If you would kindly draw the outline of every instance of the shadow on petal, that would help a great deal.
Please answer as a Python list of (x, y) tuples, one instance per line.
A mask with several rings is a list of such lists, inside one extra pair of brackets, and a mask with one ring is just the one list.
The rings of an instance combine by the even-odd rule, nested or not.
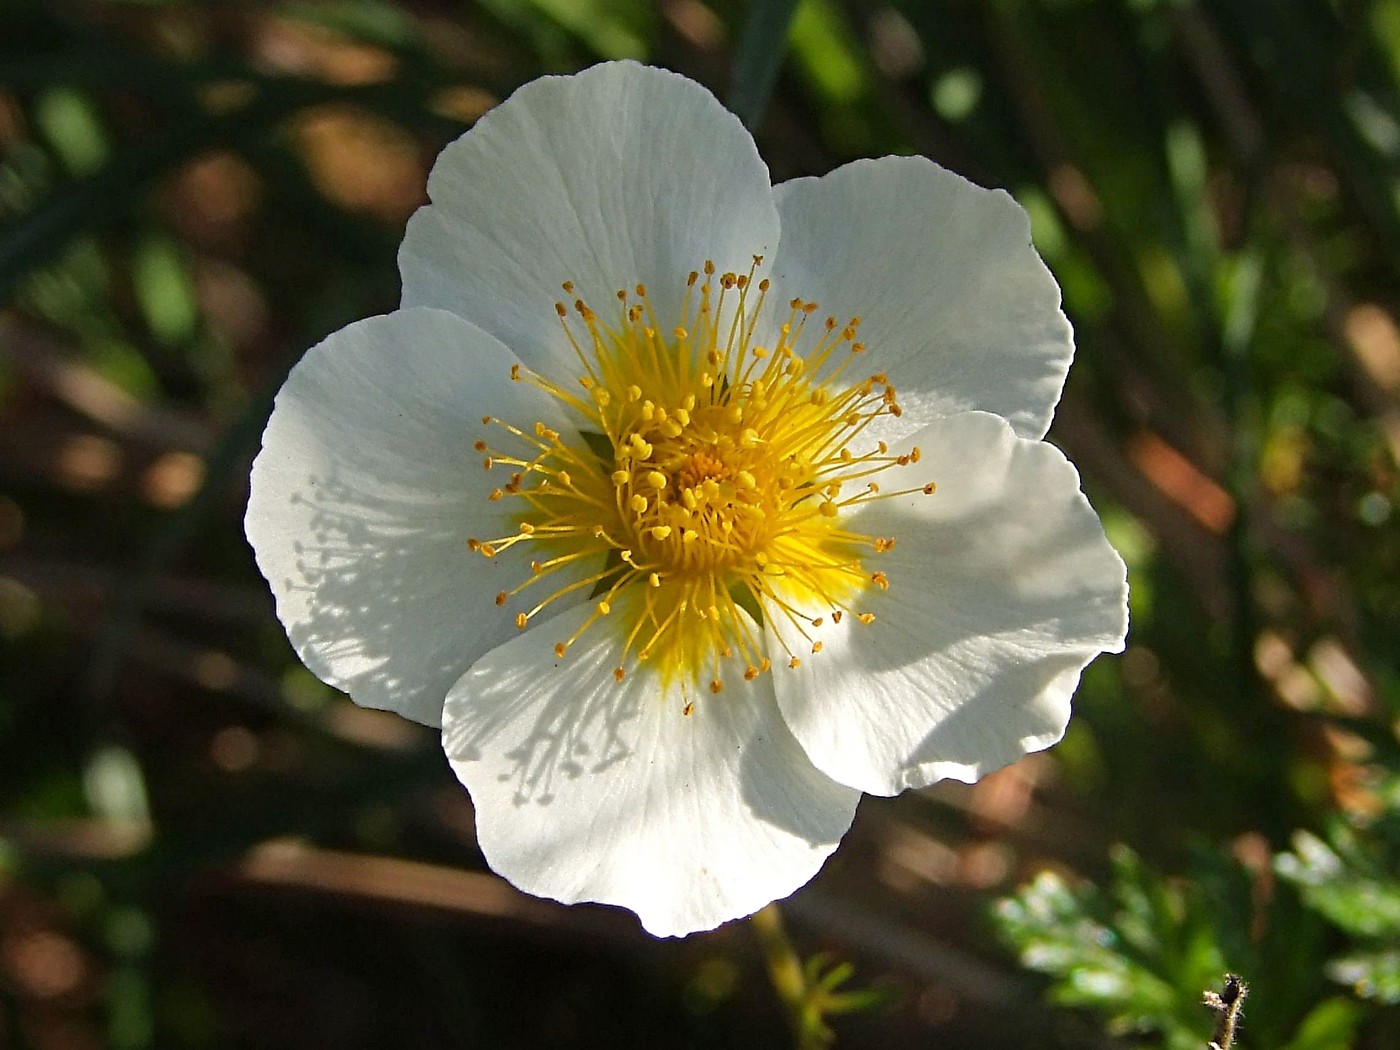
[[(471, 682), (461, 687), (477, 690), (476, 702), (457, 702), (444, 727), (443, 747), (454, 762), (477, 763), (493, 752), (505, 758), (508, 769), (496, 773), (497, 782), (514, 784), (513, 799), (516, 806), (552, 804), (562, 785), (577, 778), (601, 775), (633, 754), (636, 739), (627, 739), (627, 727), (637, 723), (640, 699), (634, 693), (620, 689), (572, 692), (540, 677), (538, 671), (524, 664), (512, 667), (493, 664), (490, 676), (470, 675)], [(568, 670), (560, 668), (557, 675), (567, 676)]]
[(853, 813), (852, 789), (833, 781), (815, 767), (776, 712), (757, 726), (744, 747), (739, 771), (742, 797), (756, 819), (806, 842), (813, 847), (832, 849), (849, 826)]
[[(439, 521), (420, 502), (369, 493), (333, 475), (310, 476), (292, 500), (311, 504), (308, 534), (295, 544), (297, 575), (282, 581), (286, 594), (301, 596), (304, 614), (287, 625), (289, 639), (314, 670), (330, 677), (359, 701), (419, 693), (436, 695), (438, 704), (463, 667), (464, 653), (450, 643), (453, 632), (419, 621), (412, 607), (431, 604), (439, 615), (455, 606), (458, 618), (467, 619), (483, 596), (459, 591), (469, 557), (460, 508), (448, 505)], [(453, 564), (461, 564), (461, 574), (451, 571)]]
[[(910, 773), (931, 765), (937, 766), (937, 775), (971, 782), (1018, 759), (1028, 752), (1045, 748), (1062, 736), (1070, 715), (1070, 699), (1084, 667), (1095, 654), (1063, 653), (1032, 663), (1013, 665), (966, 698), (937, 723), (910, 754), (902, 769)], [(1006, 730), (1012, 724), (1016, 736)]]

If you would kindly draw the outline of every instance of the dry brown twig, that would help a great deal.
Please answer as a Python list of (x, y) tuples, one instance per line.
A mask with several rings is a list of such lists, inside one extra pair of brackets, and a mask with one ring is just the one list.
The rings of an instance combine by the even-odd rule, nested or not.
[(1248, 993), (1248, 986), (1244, 980), (1235, 974), (1227, 973), (1224, 977), (1224, 986), (1220, 994), (1209, 990), (1203, 992), (1203, 1003), (1217, 1012), (1216, 1026), (1208, 1050), (1230, 1050), (1234, 1041), (1242, 1011), (1243, 1003)]

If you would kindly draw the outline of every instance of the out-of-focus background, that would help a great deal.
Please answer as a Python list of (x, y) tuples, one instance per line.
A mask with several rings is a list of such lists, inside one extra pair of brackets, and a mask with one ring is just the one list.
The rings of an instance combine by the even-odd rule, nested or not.
[[(751, 931), (743, 922), (681, 942), (651, 940), (625, 912), (527, 900), (484, 870), (468, 804), (428, 731), (354, 705), (312, 678), (292, 656), (240, 531), (248, 467), (275, 388), (302, 351), (334, 328), (397, 303), (396, 247), (437, 150), (525, 80), (624, 55), (666, 65), (729, 95), (747, 19), (787, 6), (720, 0), (262, 0), (256, 3), (0, 1), (0, 1047), (782, 1047), (791, 1037)], [(845, 987), (880, 991), (879, 1004), (828, 1020), (844, 1047), (1205, 1047), (1215, 1017), (1200, 998), (1232, 969), (1251, 982), (1242, 1042), (1256, 1049), (1400, 1048), (1400, 328), (1400, 3), (1395, 0), (800, 0), (758, 143), (777, 181), (860, 157), (917, 151), (1022, 201), (1075, 324), (1080, 349), (1051, 437), (1072, 456), (1132, 575), (1129, 649), (1088, 669), (1066, 741), (981, 782), (864, 801), (850, 836), (819, 877), (784, 906), (798, 951), (857, 968)], [(761, 45), (745, 59), (760, 76), (777, 52)]]

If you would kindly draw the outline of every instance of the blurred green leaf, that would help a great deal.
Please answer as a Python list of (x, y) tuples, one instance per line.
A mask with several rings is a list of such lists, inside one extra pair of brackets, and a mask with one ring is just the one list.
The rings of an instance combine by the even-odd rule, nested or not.
[(1392, 1005), (1400, 1003), (1400, 948), (1368, 952), (1360, 952), (1342, 956), (1330, 962), (1326, 968), (1332, 979), (1351, 987), (1359, 997)]
[(280, 10), (284, 15), (328, 28), (358, 39), (395, 48), (410, 48), (416, 41), (416, 25), (414, 19), (398, 5), (382, 0), (324, 0), (316, 3), (294, 2), (281, 5)]
[(194, 283), (185, 260), (175, 243), (167, 237), (152, 234), (136, 246), (132, 262), (132, 277), (136, 293), (151, 332), (160, 343), (167, 346), (183, 343), (194, 336), (198, 322), (198, 308)]
[(838, 10), (827, 0), (802, 0), (795, 13), (791, 28), (792, 46), (804, 69), (822, 96), (831, 103), (848, 104), (855, 102), (864, 91), (866, 82), (859, 55), (848, 39)]
[(1293, 839), (1294, 852), (1281, 854), (1274, 863), (1280, 876), (1298, 885), (1306, 902), (1334, 923), (1355, 937), (1400, 937), (1400, 879), (1394, 872), (1384, 875), (1372, 872), (1370, 858), (1364, 856), (1354, 842), (1341, 854), (1315, 835), (1300, 830)]
[(1121, 1033), (1144, 1030), (1158, 1032), (1176, 1041), (1184, 1031), (1188, 1038), (1198, 1038), (1210, 1028), (1204, 1015), (1184, 1025), (1177, 1015), (1180, 1007), (1177, 975), (1170, 973), (1169, 948), (1157, 938), (1158, 925), (1179, 921), (1175, 916), (1158, 914), (1159, 906), (1178, 913), (1177, 899), (1163, 884), (1145, 887), (1139, 860), (1128, 850), (1118, 850), (1115, 859), (1117, 869), (1113, 899), (1088, 886), (1073, 888), (1059, 873), (1043, 872), (1014, 896), (1000, 901), (992, 914), (1001, 936), (1017, 950), (1022, 965), (1053, 977), (1048, 996), (1057, 1005), (1092, 1009), (1106, 1015), (1111, 1030)]
[(36, 102), (34, 112), (36, 122), (49, 140), (71, 174), (82, 176), (92, 174), (105, 163), (108, 153), (106, 138), (95, 110), (84, 94), (68, 88), (54, 88), (42, 93)]
[(799, 0), (754, 0), (750, 4), (735, 58), (728, 101), (729, 108), (751, 129), (761, 123), (788, 48), (789, 27)]
[(134, 966), (123, 966), (115, 969), (108, 975), (106, 991), (108, 1007), (108, 1035), (111, 1046), (117, 1050), (135, 1050), (152, 1045), (154, 1026), (149, 975), (145, 970)]
[(1356, 1002), (1343, 998), (1331, 998), (1319, 1004), (1303, 1019), (1292, 1039), (1278, 1050), (1344, 1050), (1351, 1046), (1357, 1029), (1365, 1016), (1365, 1012)]
[(1250, 888), (1237, 869), (1208, 852), (1198, 855), (1189, 878), (1168, 879), (1153, 871), (1133, 852), (1120, 846), (1113, 851), (1113, 881), (1106, 892), (1086, 883), (1075, 886), (1055, 872), (1043, 872), (1011, 897), (998, 901), (992, 919), (1003, 939), (1015, 949), (1023, 966), (1050, 976), (1047, 998), (1057, 1005), (1089, 1010), (1103, 1016), (1109, 1032), (1119, 1035), (1153, 1033), (1175, 1050), (1200, 1050), (1208, 1041), (1214, 1021), (1201, 1002), (1203, 991), (1216, 988), (1224, 972), (1256, 973), (1253, 1029), (1266, 1046), (1296, 1026), (1313, 987), (1327, 988), (1312, 974), (1292, 975), (1286, 953), (1292, 948), (1307, 953), (1314, 944), (1307, 922), (1294, 923), (1284, 909), (1262, 943), (1249, 938), (1243, 925), (1251, 921)]
[(983, 85), (981, 75), (973, 68), (964, 66), (945, 71), (935, 80), (930, 92), (930, 101), (934, 109), (943, 119), (953, 123), (958, 123), (968, 118), (974, 111), (982, 95)]
[(150, 818), (149, 805), (144, 776), (139, 762), (129, 750), (115, 745), (107, 745), (98, 749), (89, 760), (83, 774), (83, 780), (86, 797), (93, 812), (109, 820), (147, 822)]

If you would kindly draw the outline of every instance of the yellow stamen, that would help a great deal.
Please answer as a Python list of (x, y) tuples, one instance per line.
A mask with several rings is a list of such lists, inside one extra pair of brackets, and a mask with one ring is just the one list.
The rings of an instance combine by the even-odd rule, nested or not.
[[(496, 594), (497, 605), (546, 579), (549, 593), (514, 620), (523, 629), (556, 600), (590, 599), (589, 614), (570, 638), (553, 646), (559, 660), (585, 631), (609, 631), (617, 641), (616, 681), (640, 664), (687, 691), (724, 690), (727, 663), (747, 682), (772, 668), (754, 612), (781, 620), (781, 632), (822, 653), (823, 643), (810, 635), (825, 619), (802, 610), (823, 609), (840, 625), (844, 611), (868, 625), (875, 615), (852, 607), (863, 595), (889, 588), (889, 576), (863, 566), (863, 558), (891, 550), (895, 539), (853, 531), (849, 514), (870, 501), (933, 493), (932, 482), (883, 486), (871, 478), (921, 461), (918, 447), (898, 455), (862, 434), (876, 419), (900, 414), (894, 388), (883, 373), (845, 377), (867, 347), (854, 339), (860, 318), (814, 317), (818, 303), (792, 298), (776, 341), (760, 347), (752, 340), (771, 285), (754, 277), (760, 258), (746, 274), (720, 273), (709, 262), (686, 281), (678, 323), (665, 335), (644, 285), (618, 292), (615, 320), (607, 322), (564, 284), (574, 308), (555, 304), (565, 336), (583, 372), (575, 378), (551, 378), (512, 365), (511, 376), (551, 398), (589, 440), (573, 445), (542, 423), (515, 425), (488, 415), (482, 423), (509, 435), (506, 449), (477, 441), (486, 469), (504, 465), (512, 471), (510, 483), (490, 493), (488, 502), (516, 499), (501, 519), (503, 536), (468, 540), (469, 549), (493, 558), (522, 542), (539, 546), (528, 576), (513, 590)], [(794, 669), (802, 660), (789, 649), (783, 655)]]

